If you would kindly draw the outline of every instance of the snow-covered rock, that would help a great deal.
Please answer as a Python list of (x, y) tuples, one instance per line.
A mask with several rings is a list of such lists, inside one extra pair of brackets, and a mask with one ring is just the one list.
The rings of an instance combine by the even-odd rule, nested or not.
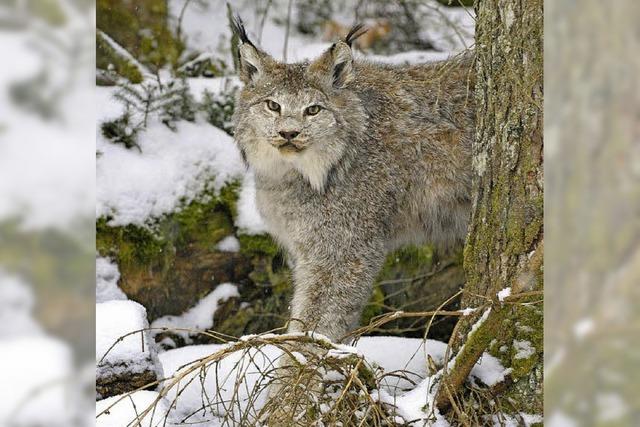
[(238, 149), (230, 136), (223, 131), (205, 122), (194, 122), (181, 121), (176, 124), (177, 133), (158, 121), (152, 121), (145, 130), (139, 134), (137, 142), (142, 152), (106, 141), (98, 129), (97, 150), (100, 154), (96, 168), (97, 193), (96, 208), (96, 217), (108, 217), (110, 226), (133, 224), (144, 226), (151, 220), (173, 212), (199, 197), (208, 189), (219, 191), (225, 183), (242, 178), (245, 168)]
[(151, 339), (148, 329), (148, 324), (144, 307), (133, 301), (110, 301), (96, 304), (96, 387), (100, 397), (106, 397), (131, 391), (150, 383), (162, 377), (162, 369), (158, 362), (155, 342)]

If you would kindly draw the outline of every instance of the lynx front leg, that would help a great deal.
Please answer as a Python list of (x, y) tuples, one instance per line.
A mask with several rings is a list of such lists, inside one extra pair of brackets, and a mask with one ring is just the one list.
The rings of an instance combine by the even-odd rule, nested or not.
[(358, 326), (362, 311), (370, 296), (372, 285), (383, 261), (382, 245), (372, 245), (370, 241), (366, 246), (362, 246), (357, 252), (352, 247), (342, 251), (336, 250), (329, 254), (322, 255), (317, 253), (312, 257), (300, 257), (294, 268), (294, 294), (291, 306), (291, 314), (292, 320), (289, 327), (289, 332), (314, 331), (324, 335), (336, 342), (348, 332)]
[[(369, 298), (373, 281), (383, 261), (382, 245), (376, 245), (373, 239), (359, 246), (352, 244), (345, 248), (332, 245), (325, 251), (315, 248), (302, 255), (297, 254), (294, 269), (294, 295), (291, 306), (291, 321), (288, 332), (314, 331), (326, 336), (335, 342), (357, 326), (360, 319), (362, 310)], [(294, 420), (297, 415), (307, 413), (308, 408), (318, 404), (324, 386), (320, 371), (312, 361), (315, 357), (308, 357), (308, 362), (300, 366), (285, 354), (279, 361), (280, 368), (276, 380), (270, 385), (270, 397), (276, 408), (270, 415), (268, 423), (271, 426), (300, 426), (310, 425), (313, 420), (301, 419)], [(325, 350), (310, 344), (306, 349), (307, 354), (315, 352), (320, 360)]]

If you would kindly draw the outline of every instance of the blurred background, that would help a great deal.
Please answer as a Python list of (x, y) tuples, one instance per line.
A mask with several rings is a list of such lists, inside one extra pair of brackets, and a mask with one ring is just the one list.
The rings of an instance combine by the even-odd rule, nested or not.
[[(230, 119), (236, 87), (227, 5), (224, 1), (8, 0), (0, 1), (0, 43), (4, 58), (0, 79), (0, 425), (94, 425), (95, 326), (96, 292), (99, 303), (127, 298), (143, 304), (149, 324), (191, 327), (184, 314), (205, 300), (213, 328), (233, 336), (268, 330), (283, 325), (289, 289), (286, 264), (264, 231), (251, 203), (252, 185), (232, 153)], [(640, 360), (639, 292), (640, 266), (640, 102), (637, 18), (640, 6), (629, 0), (613, 2), (562, 0), (545, 4), (546, 174), (545, 422), (553, 426), (635, 426), (640, 418), (637, 367)], [(305, 60), (319, 53), (358, 20), (372, 29), (357, 47), (359, 55), (399, 64), (445, 58), (473, 45), (473, 11), (454, 1), (264, 1), (228, 2), (243, 16), (252, 39), (277, 59)], [(439, 254), (428, 246), (405, 249), (388, 258), (362, 322), (389, 311), (427, 309), (453, 295), (463, 282), (458, 253)], [(204, 337), (187, 332), (154, 336), (163, 349), (200, 342)], [(387, 335), (422, 336), (426, 325), (396, 322), (385, 325)], [(447, 339), (452, 323), (433, 324), (430, 337)], [(177, 137), (185, 138), (188, 150), (176, 150), (170, 142)], [(236, 288), (209, 297), (216, 288), (230, 281)], [(203, 139), (216, 146), (215, 156)]]
[(0, 45), (4, 58), (0, 73), (0, 374), (0, 425), (86, 425), (93, 422), (94, 308), (95, 209), (94, 86), (93, 70), (95, 61), (94, 24), (95, 7), (92, 1), (51, 1), (0, 1)]

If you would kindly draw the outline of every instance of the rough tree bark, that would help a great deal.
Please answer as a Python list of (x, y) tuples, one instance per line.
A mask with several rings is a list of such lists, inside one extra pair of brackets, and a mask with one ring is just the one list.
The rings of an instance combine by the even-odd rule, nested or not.
[[(477, 176), (474, 186), (474, 206), (464, 257), (467, 281), (461, 307), (483, 307), (470, 316), (461, 319), (451, 339), (453, 351), (457, 354), (453, 366), (445, 376), (437, 398), (437, 404), (441, 411), (447, 411), (463, 425), (485, 424), (487, 415), (507, 414), (518, 419), (520, 413), (542, 414), (543, 309), (542, 305), (543, 201), (543, 114), (542, 109), (543, 87), (543, 0), (483, 0), (476, 3), (477, 22), (476, 31), (477, 77), (476, 91), (477, 127), (473, 166)], [(511, 371), (506, 380), (487, 390), (469, 386), (465, 382), (472, 367), (485, 350), (497, 358)], [(511, 296), (501, 301), (496, 294), (506, 288), (511, 288)], [(483, 313), (486, 318), (475, 331), (470, 333), (471, 327)]]

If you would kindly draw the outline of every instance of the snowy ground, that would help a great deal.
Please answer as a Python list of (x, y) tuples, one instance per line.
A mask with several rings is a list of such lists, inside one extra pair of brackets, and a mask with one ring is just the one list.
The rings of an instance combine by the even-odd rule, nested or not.
[[(268, 345), (246, 351), (237, 351), (228, 355), (218, 364), (209, 364), (207, 368), (191, 369), (205, 358), (227, 349), (231, 344), (215, 345), (195, 345), (167, 351), (159, 354), (160, 363), (167, 379), (157, 394), (146, 393), (133, 395), (139, 414), (157, 399), (158, 407), (155, 415), (149, 414), (145, 421), (151, 425), (161, 425), (166, 415), (170, 423), (186, 419), (198, 425), (217, 426), (223, 421), (215, 415), (232, 410), (237, 416), (250, 408), (251, 414), (259, 410), (266, 400), (265, 373), (283, 353), (276, 347)], [(363, 355), (372, 369), (377, 370), (382, 378), (381, 389), (377, 392), (378, 400), (397, 408), (397, 413), (406, 420), (425, 420), (430, 417), (430, 405), (434, 394), (431, 387), (439, 374), (432, 377), (427, 376), (427, 356), (438, 366), (444, 363), (446, 344), (438, 341), (389, 337), (362, 337), (354, 347), (340, 346), (340, 351), (357, 353)], [(495, 358), (485, 353), (472, 372), (471, 376), (488, 385), (493, 385), (504, 378), (505, 370)], [(97, 415), (114, 403), (117, 410), (108, 416), (130, 421), (136, 417), (129, 396), (117, 403), (117, 396), (98, 403)], [(175, 385), (173, 379), (185, 371), (191, 371)], [(98, 418), (100, 425), (112, 425), (100, 419), (103, 415)], [(434, 425), (448, 425), (441, 420)], [(421, 421), (413, 425), (424, 425)]]

